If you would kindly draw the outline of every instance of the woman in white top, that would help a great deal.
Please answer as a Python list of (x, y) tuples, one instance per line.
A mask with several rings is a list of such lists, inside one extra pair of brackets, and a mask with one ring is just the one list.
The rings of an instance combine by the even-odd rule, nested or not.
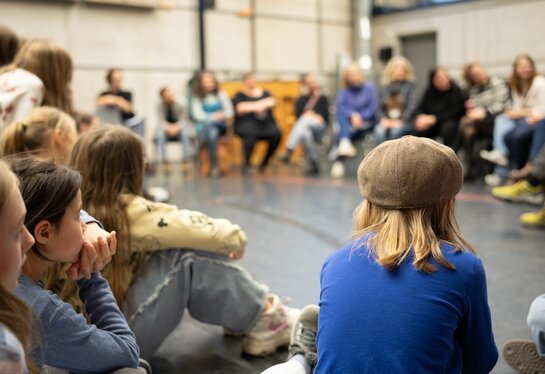
[[(499, 184), (507, 176), (510, 167), (520, 168), (524, 166), (529, 157), (533, 158), (530, 151), (533, 133), (536, 125), (545, 119), (545, 78), (537, 73), (533, 59), (527, 55), (520, 55), (515, 60), (513, 67), (513, 72), (509, 82), (511, 93), (511, 100), (503, 114), (496, 117), (494, 131), (494, 149), (489, 152), (480, 152), (482, 157), (500, 166), (495, 169), (494, 173), (497, 177), (486, 177), (487, 184)], [(532, 153), (537, 154), (538, 150)]]

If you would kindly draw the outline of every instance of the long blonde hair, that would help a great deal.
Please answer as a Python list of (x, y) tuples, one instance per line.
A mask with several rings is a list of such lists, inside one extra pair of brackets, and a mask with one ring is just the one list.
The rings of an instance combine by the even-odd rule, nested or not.
[(387, 85), (393, 81), (392, 76), (394, 71), (397, 66), (402, 65), (406, 69), (407, 73), (407, 81), (414, 81), (415, 78), (414, 69), (412, 65), (409, 60), (402, 56), (397, 56), (390, 59), (386, 65), (383, 71), (382, 78), (382, 84)]
[(436, 267), (430, 263), (430, 256), (441, 265), (448, 269), (455, 269), (454, 265), (448, 262), (443, 255), (440, 244), (442, 242), (452, 245), (455, 252), (464, 251), (475, 253), (474, 247), (463, 237), (458, 226), (455, 215), (455, 200), (445, 200), (439, 204), (417, 209), (408, 209), (400, 210), (384, 208), (365, 200), (357, 207), (354, 213), (354, 225), (353, 240), (360, 246), (365, 246), (380, 265), (391, 270), (399, 266), (412, 254), (414, 255), (413, 265), (417, 270), (421, 270), (428, 274), (437, 271)]
[(73, 112), (71, 89), (70, 87), (73, 71), (73, 65), (72, 60), (68, 52), (60, 45), (52, 41), (44, 39), (30, 39), (23, 44), (15, 56), (12, 63), (0, 70), (0, 73), (14, 70), (18, 68), (23, 69), (35, 75), (41, 80), (45, 87), (45, 95), (42, 104), (56, 107), (70, 114)]
[(50, 146), (53, 134), (57, 130), (60, 134), (64, 134), (69, 131), (76, 133), (76, 126), (74, 120), (67, 114), (54, 107), (43, 106), (35, 108), (22, 120), (11, 124), (7, 126), (0, 137), (0, 157), (26, 152), (38, 154), (51, 151)]
[[(7, 327), (17, 338), (20, 342), (25, 352), (27, 366), (31, 374), (36, 374), (38, 371), (30, 359), (29, 353), (31, 345), (31, 316), (30, 311), (26, 304), (13, 294), (7, 290), (0, 284), (0, 323)], [(7, 166), (4, 161), (0, 160), (0, 214), (5, 208), (5, 206), (12, 192), (18, 185), (17, 179)]]
[(101, 222), (107, 231), (115, 230), (117, 234), (117, 252), (104, 272), (119, 305), (122, 305), (131, 282), (133, 273), (139, 265), (145, 255), (141, 253), (133, 253), (131, 249), (130, 226), (126, 210), (128, 202), (122, 199), (121, 194), (137, 196), (142, 194), (142, 189), (144, 170), (144, 151), (142, 141), (128, 129), (118, 126), (106, 126), (84, 132), (77, 142), (72, 153), (71, 166), (80, 172), (83, 178), (82, 193), (83, 208)]

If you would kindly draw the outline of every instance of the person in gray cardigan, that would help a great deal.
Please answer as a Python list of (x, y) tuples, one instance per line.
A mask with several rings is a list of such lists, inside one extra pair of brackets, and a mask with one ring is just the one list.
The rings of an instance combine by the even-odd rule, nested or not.
[(412, 129), (418, 102), (417, 88), (414, 82), (414, 70), (410, 62), (402, 56), (398, 56), (391, 59), (387, 64), (384, 69), (382, 81), (383, 85), (380, 91), (377, 115), (378, 123), (375, 127), (374, 131), (375, 141), (377, 145), (387, 140), (399, 138), (410, 133)]

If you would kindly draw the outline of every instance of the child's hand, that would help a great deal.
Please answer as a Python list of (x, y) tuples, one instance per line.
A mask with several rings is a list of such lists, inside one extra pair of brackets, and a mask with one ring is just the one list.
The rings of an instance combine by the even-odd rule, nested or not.
[(92, 272), (100, 272), (110, 262), (113, 255), (115, 254), (117, 245), (116, 234), (113, 230), (109, 235), (108, 233), (98, 227), (103, 232), (107, 234), (106, 237), (100, 236), (93, 240), (94, 244), (87, 240), (84, 241), (78, 262), (72, 264), (67, 271), (68, 278), (73, 281), (75, 281), (83, 278), (90, 279)]
[(241, 258), (244, 254), (244, 248), (241, 248), (237, 250), (229, 253), (228, 256), (229, 259), (233, 260), (237, 260)]
[(69, 280), (75, 281), (79, 280), (83, 278), (89, 279), (93, 271), (93, 265), (97, 260), (99, 256), (94, 247), (88, 242), (84, 240), (82, 249), (80, 252), (80, 256), (79, 260), (71, 265), (67, 271), (67, 275)]
[[(113, 231), (109, 233), (101, 228), (96, 222), (92, 223), (88, 224), (84, 233), (84, 239), (92, 245), (100, 256), (102, 261), (107, 261), (102, 264), (102, 268), (103, 267), (110, 262), (111, 258), (116, 252), (117, 241), (115, 232)], [(103, 248), (104, 245), (109, 248)], [(102, 238), (102, 242), (100, 241)]]

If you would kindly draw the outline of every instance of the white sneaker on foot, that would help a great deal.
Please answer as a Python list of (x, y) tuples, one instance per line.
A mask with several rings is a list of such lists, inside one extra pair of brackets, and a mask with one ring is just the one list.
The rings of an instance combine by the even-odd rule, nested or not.
[(503, 185), (506, 181), (506, 179), (496, 174), (486, 174), (484, 178), (485, 183), (487, 186), (494, 187)]
[(332, 166), (330, 173), (331, 177), (334, 178), (338, 179), (339, 178), (343, 178), (345, 173), (345, 168), (343, 162), (339, 161), (335, 161)]
[(479, 156), (483, 159), (497, 165), (506, 167), (509, 165), (509, 161), (505, 155), (494, 149), (489, 151), (487, 150), (482, 150), (479, 152)]
[(248, 332), (242, 342), (242, 351), (253, 356), (264, 356), (274, 353), (280, 347), (288, 346), (290, 342), (291, 329), (298, 319), (301, 312), (299, 309), (286, 307), (281, 301), (277, 295), (272, 294), (268, 294), (267, 297), (271, 304), (268, 310), (263, 312), (253, 328)]
[(345, 138), (344, 138), (340, 140), (339, 145), (337, 151), (337, 155), (339, 156), (350, 157), (354, 157), (357, 155), (357, 151), (350, 140)]

